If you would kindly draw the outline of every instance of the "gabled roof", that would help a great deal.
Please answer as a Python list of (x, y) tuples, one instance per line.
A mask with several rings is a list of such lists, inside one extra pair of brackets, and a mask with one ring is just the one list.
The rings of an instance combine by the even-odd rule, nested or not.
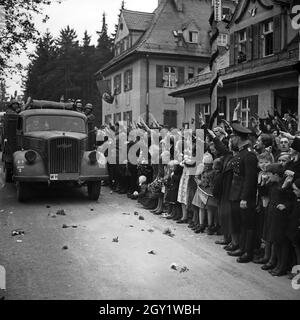
[(230, 27), (235, 21), (235, 23), (239, 23), (247, 11), (248, 8), (251, 3), (256, 2), (260, 5), (265, 9), (268, 10), (272, 10), (274, 6), (274, 5), (278, 5), (285, 6), (289, 7), (291, 3), (291, 0), (240, 0), (237, 5), (233, 14), (233, 16), (230, 22), (229, 21), (228, 27)]
[(155, 13), (137, 12), (138, 11), (123, 10), (122, 13), (123, 16), (127, 26), (129, 30), (146, 31), (149, 27), (149, 26), (153, 19)]
[(209, 2), (203, 1), (193, 1), (189, 4), (185, 0), (184, 7), (184, 12), (178, 12), (174, 6), (173, 1), (169, 0), (161, 0), (158, 6), (154, 12), (150, 14), (125, 10), (122, 11), (125, 12), (124, 19), (128, 19), (129, 23), (128, 28), (132, 30), (139, 30), (135, 26), (135, 17), (138, 17), (137, 24), (140, 28), (145, 27), (146, 21), (144, 24), (139, 21), (144, 16), (145, 16), (149, 25), (140, 39), (133, 47), (114, 58), (105, 65), (98, 73), (107, 70), (114, 65), (135, 53), (171, 54), (172, 55), (189, 56), (197, 58), (202, 58), (209, 59), (210, 55), (210, 51), (204, 45), (203, 47), (187, 44), (178, 47), (177, 40), (172, 31), (178, 31), (185, 23), (192, 21), (197, 21), (197, 25), (202, 26), (202, 31), (207, 37), (209, 28), (208, 17), (206, 14), (200, 14), (204, 7), (202, 6), (206, 5), (210, 8)]

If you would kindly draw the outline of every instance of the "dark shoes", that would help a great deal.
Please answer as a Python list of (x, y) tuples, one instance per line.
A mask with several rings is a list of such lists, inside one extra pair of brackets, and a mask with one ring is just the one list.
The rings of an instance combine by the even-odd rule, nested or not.
[(279, 277), (282, 276), (287, 275), (287, 271), (278, 269), (274, 269), (268, 272), (270, 273), (270, 274), (275, 277)]
[(214, 242), (216, 243), (214, 244), (221, 245), (225, 245), (226, 246), (230, 244), (230, 242), (223, 240), (218, 240)]
[(265, 265), (269, 260), (270, 259), (261, 258), (257, 258), (259, 259), (255, 259), (254, 258), (253, 263), (258, 264), (260, 264)]
[(188, 226), (188, 228), (193, 228), (195, 225), (194, 221), (193, 223), (192, 221)]
[(238, 248), (239, 250), (239, 246), (237, 245), (235, 245), (231, 243), (223, 248), (225, 249), (223, 250), (229, 251), (227, 252), (232, 252), (237, 250)]
[(271, 270), (275, 268), (275, 265), (270, 263), (268, 263), (264, 265), (260, 268), (263, 270), (268, 271), (266, 270)]
[(196, 229), (193, 231), (197, 234), (204, 233), (204, 232), (206, 228), (206, 226), (205, 225), (201, 225)]
[(240, 257), (244, 255), (244, 252), (240, 249), (238, 249), (234, 251), (229, 251), (226, 253), (230, 256), (235, 257)]
[(187, 224), (189, 222), (188, 219), (183, 219), (185, 220), (181, 220), (177, 221), (177, 224)]
[(237, 259), (237, 262), (240, 263), (248, 263), (252, 261), (253, 257), (252, 255), (248, 253), (244, 253), (242, 256)]

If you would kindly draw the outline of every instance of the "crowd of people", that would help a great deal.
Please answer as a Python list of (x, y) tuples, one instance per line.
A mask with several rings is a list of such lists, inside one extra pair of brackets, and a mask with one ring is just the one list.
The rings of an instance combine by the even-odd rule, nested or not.
[[(216, 128), (207, 128), (200, 114), (200, 122), (205, 136), (198, 136), (194, 131), (190, 138), (185, 136), (183, 130), (172, 131), (156, 123), (149, 128), (144, 121), (132, 124), (129, 131), (119, 123), (103, 126), (100, 131), (101, 139), (98, 139), (100, 149), (115, 138), (117, 161), (109, 163), (110, 186), (112, 190), (121, 194), (125, 194), (155, 215), (161, 215), (165, 218), (187, 226), (192, 232), (223, 236), (215, 243), (223, 246), (229, 256), (236, 257), (238, 263), (254, 262), (274, 276), (281, 276), (291, 272), (294, 265), (300, 265), (300, 133), (295, 130), (296, 119), (290, 116), (290, 121), (272, 115), (265, 119), (252, 118), (250, 127), (244, 127), (237, 118), (230, 124), (224, 120)], [(138, 162), (131, 161), (129, 155), (125, 161), (118, 161), (118, 155), (123, 146), (117, 143), (122, 139), (122, 134), (128, 151), (137, 144), (146, 148), (134, 148)], [(203, 144), (204, 151), (201, 161), (195, 161), (197, 141)], [(132, 129), (143, 129), (144, 136), (129, 138)], [(159, 144), (154, 144), (155, 135), (159, 136)], [(158, 156), (159, 162), (152, 162)]]

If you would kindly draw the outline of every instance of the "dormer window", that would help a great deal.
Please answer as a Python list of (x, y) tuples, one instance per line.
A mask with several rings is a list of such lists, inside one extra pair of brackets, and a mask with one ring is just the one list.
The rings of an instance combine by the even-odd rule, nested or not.
[(238, 50), (238, 63), (241, 63), (247, 60), (246, 51), (247, 40), (246, 29), (242, 29), (244, 30), (239, 31), (238, 36), (238, 43), (239, 41)]
[(189, 31), (188, 38), (189, 36), (188, 41), (188, 42), (193, 43), (198, 43), (198, 32), (196, 31)]
[(120, 30), (122, 31), (124, 27), (123, 23), (121, 23), (120, 26)]
[(273, 54), (273, 21), (268, 21), (263, 23), (263, 46), (264, 50), (263, 51), (264, 57), (268, 56)]

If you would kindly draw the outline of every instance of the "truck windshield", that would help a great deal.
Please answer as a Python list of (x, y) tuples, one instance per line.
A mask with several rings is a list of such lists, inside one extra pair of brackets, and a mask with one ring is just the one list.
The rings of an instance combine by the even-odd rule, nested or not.
[(36, 116), (31, 116), (26, 119), (25, 130), (26, 132), (49, 131), (62, 131), (67, 132), (86, 133), (85, 121), (82, 118), (69, 116), (47, 115), (38, 115)]

